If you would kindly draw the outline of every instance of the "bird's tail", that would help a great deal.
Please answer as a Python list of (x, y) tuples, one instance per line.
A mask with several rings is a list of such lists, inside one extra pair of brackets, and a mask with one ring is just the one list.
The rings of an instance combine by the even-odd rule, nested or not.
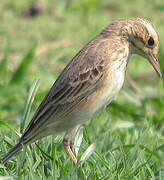
[(1, 163), (5, 164), (12, 156), (22, 149), (22, 145), (19, 141), (13, 148), (9, 150), (9, 151), (1, 161)]

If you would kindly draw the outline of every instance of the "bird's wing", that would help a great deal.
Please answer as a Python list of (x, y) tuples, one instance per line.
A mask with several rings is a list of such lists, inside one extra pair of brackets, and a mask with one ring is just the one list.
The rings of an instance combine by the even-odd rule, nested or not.
[(97, 43), (91, 42), (78, 53), (66, 67), (60, 75), (40, 105), (26, 129), (21, 138), (26, 139), (26, 135), (38, 129), (43, 126), (50, 117), (53, 116), (53, 118), (65, 115), (73, 110), (81, 101), (87, 97), (96, 90), (97, 85), (98, 86), (103, 75), (104, 63), (104, 59), (103, 59), (105, 51), (101, 50), (101, 45), (105, 42), (101, 42)]

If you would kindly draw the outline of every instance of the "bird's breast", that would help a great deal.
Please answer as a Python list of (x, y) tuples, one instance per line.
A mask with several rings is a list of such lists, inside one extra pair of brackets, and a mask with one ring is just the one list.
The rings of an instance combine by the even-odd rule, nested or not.
[(129, 56), (128, 48), (124, 52), (117, 57), (117, 60), (110, 63), (109, 68), (104, 72), (103, 77), (101, 84), (97, 90), (91, 95), (86, 99), (87, 103), (87, 108), (89, 113), (91, 117), (109, 104), (114, 98), (118, 93), (122, 87), (124, 82), (125, 74)]
[[(94, 96), (93, 96), (91, 101), (93, 102), (92, 106), (93, 110), (94, 115), (95, 114), (100, 111), (100, 110), (104, 108), (113, 100), (120, 90), (122, 86), (124, 81), (124, 77), (125, 73), (121, 72), (117, 72), (119, 73), (115, 73), (112, 75), (109, 74), (104, 81), (102, 86), (100, 90), (97, 91), (94, 99)], [(97, 100), (94, 100), (95, 99)]]
[[(81, 102), (76, 110), (77, 114), (79, 114), (75, 117), (80, 120), (77, 120), (82, 123), (90, 119), (96, 114), (108, 105), (114, 98), (118, 93), (122, 87), (123, 86), (126, 69), (127, 64), (128, 60), (128, 50), (126, 51), (124, 51), (124, 53), (119, 55), (116, 60), (111, 62), (103, 73), (103, 76), (100, 83), (99, 84), (97, 89), (91, 94)], [(114, 58), (115, 57), (111, 58), (114, 59)]]
[(119, 71), (120, 72), (110, 74), (106, 74), (100, 87), (93, 93), (80, 103), (78, 113), (78, 118), (81, 123), (86, 121), (90, 119), (104, 108), (111, 102), (118, 93), (120, 90), (123, 84), (124, 80), (125, 72)]

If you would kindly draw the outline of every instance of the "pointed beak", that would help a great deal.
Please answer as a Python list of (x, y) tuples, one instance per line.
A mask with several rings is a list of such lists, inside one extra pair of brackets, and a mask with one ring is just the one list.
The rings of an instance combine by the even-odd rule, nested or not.
[(150, 62), (157, 73), (162, 80), (162, 75), (159, 63), (157, 59), (156, 59), (152, 54), (148, 56), (148, 58), (149, 62)]

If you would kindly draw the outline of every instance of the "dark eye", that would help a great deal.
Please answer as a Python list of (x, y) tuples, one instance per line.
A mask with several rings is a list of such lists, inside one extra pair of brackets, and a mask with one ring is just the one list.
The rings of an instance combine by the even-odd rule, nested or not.
[(152, 37), (151, 36), (148, 40), (148, 44), (149, 46), (153, 46), (154, 45), (154, 41)]

